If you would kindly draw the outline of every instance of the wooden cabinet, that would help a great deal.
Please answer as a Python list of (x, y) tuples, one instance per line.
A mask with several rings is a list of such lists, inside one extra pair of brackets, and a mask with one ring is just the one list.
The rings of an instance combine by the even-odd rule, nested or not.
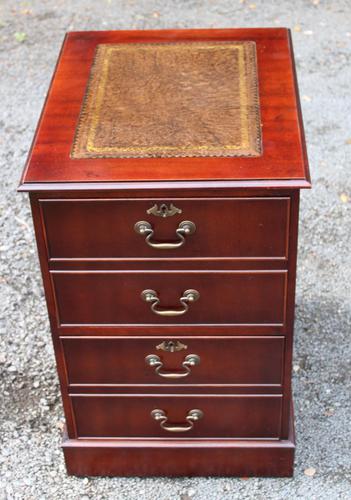
[[(63, 447), (68, 473), (79, 475), (256, 475), (289, 476), (293, 474), (294, 442), (291, 378), (299, 192), (310, 184), (289, 31), (280, 29), (269, 29), (84, 32), (67, 34), (19, 189), (29, 192), (66, 420)], [(64, 102), (70, 112), (59, 113)]]

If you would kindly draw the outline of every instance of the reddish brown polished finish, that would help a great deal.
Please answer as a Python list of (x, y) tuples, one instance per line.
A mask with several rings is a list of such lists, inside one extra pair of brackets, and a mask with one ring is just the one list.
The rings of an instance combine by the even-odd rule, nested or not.
[[(235, 271), (213, 272), (209, 271), (169, 272), (119, 272), (81, 271), (75, 272), (53, 271), (52, 277), (56, 300), (59, 325), (166, 324), (268, 324), (279, 325), (284, 324), (285, 309), (286, 271)], [(150, 305), (141, 299), (140, 294), (145, 289), (154, 289), (160, 298), (160, 309), (182, 310), (179, 300), (185, 290), (194, 289), (200, 293), (200, 298), (195, 302), (190, 304), (188, 312), (181, 316), (167, 317), (160, 316), (151, 311)]]
[[(231, 199), (173, 199), (169, 201), (182, 210), (182, 214), (177, 214), (168, 219), (147, 214), (147, 210), (156, 204), (160, 206), (165, 200), (138, 200), (94, 199), (42, 200), (41, 205), (47, 240), (49, 244), (48, 252), (51, 259), (142, 258), (154, 258), (161, 259), (174, 257), (179, 258), (191, 257), (270, 258), (287, 258), (290, 197), (254, 198), (243, 197)], [(143, 236), (137, 234), (132, 228), (141, 216), (152, 225), (155, 233), (154, 240), (175, 242), (176, 238), (175, 231), (181, 221), (189, 220), (196, 224), (196, 232), (192, 235), (187, 236), (184, 246), (167, 252), (154, 249), (147, 245)], [(276, 238), (270, 238), (273, 231)]]
[[(173, 476), (183, 475), (191, 477), (204, 475), (223, 476), (235, 474), (242, 477), (255, 476), (291, 476), (293, 472), (294, 440), (295, 442), (293, 419), (291, 414), (288, 439), (280, 440), (261, 440), (199, 439), (194, 440), (188, 439), (179, 440), (163, 438), (161, 445), (159, 439), (142, 439), (132, 442), (128, 439), (110, 440), (95, 440), (87, 439), (71, 440), (66, 437), (63, 446), (68, 473), (80, 476), (89, 475), (95, 476), (101, 474), (101, 468), (105, 471), (105, 475), (112, 476), (116, 475), (131, 476), (135, 475), (146, 476), (151, 474)], [(153, 465), (158, 464), (157, 471)]]
[[(202, 30), (70, 33), (67, 37), (19, 190), (30, 191), (32, 210), (68, 431), (63, 444), (68, 473), (80, 475), (292, 475), (294, 454), (291, 378), (299, 191), (310, 184), (289, 34), (285, 29), (242, 29), (238, 30)], [(263, 141), (263, 156), (255, 158), (183, 158), (71, 160), (69, 154), (94, 50), (98, 43), (174, 40), (256, 40)], [(144, 237), (134, 231), (135, 222), (146, 219), (154, 226), (156, 240), (176, 242), (175, 230), (182, 220), (192, 220), (197, 228), (180, 249), (158, 251), (147, 246)], [(146, 287), (158, 291), (161, 307), (180, 308), (179, 298), (186, 289), (196, 288), (201, 296), (182, 317), (159, 317), (139, 295)], [(171, 424), (183, 424), (188, 411), (199, 407), (205, 414), (185, 436), (171, 435), (149, 416), (152, 409), (165, 409)], [(198, 354), (200, 361), (185, 379), (162, 379), (144, 360), (149, 353), (159, 355), (166, 371), (180, 372), (185, 355)], [(159, 203), (174, 204), (183, 212), (164, 219), (147, 214), (146, 210)], [(182, 341), (188, 348), (175, 353), (158, 350), (156, 346), (169, 339)]]
[[(296, 187), (308, 187), (309, 178), (302, 124), (298, 101), (289, 31), (282, 28), (268, 29), (237, 29), (193, 30), (80, 32), (70, 33), (66, 36), (56, 70), (22, 181), (25, 189), (31, 190), (31, 183), (79, 183), (137, 181), (156, 181), (245, 180), (246, 186), (249, 181), (260, 180), (263, 185), (270, 186), (270, 182), (279, 180), (281, 187), (293, 180)], [(103, 43), (117, 43), (191, 41), (222, 41), (256, 41), (259, 90), (263, 143), (263, 156), (252, 158), (178, 158), (126, 159), (71, 159), (70, 154), (78, 118), (96, 46)]]
[[(187, 395), (177, 395), (169, 396), (154, 394), (150, 395), (136, 396), (121, 394), (117, 396), (111, 395), (75, 395), (71, 397), (75, 417), (76, 437), (168, 437), (215, 437), (238, 438), (278, 438), (280, 434), (281, 404), (282, 397), (278, 395), (271, 396), (263, 395), (258, 396), (228, 395), (221, 396)], [(178, 432), (176, 436), (170, 432), (160, 428), (160, 424), (151, 417), (151, 411), (160, 408), (166, 412), (170, 424), (184, 425), (188, 411), (192, 409), (199, 409), (203, 411), (203, 416), (190, 431)], [(94, 419), (89, 418), (88, 415), (94, 415)]]
[[(105, 337), (77, 337), (61, 337), (66, 365), (68, 384), (80, 385), (89, 384), (97, 385), (126, 384), (134, 385), (141, 384), (214, 384), (239, 385), (243, 384), (254, 385), (281, 385), (284, 342), (283, 337), (254, 337), (210, 338), (203, 337), (177, 338), (187, 347), (177, 352), (167, 352), (158, 347), (161, 342), (159, 338), (144, 338), (132, 339), (128, 337), (117, 338)], [(200, 358), (200, 364), (192, 368), (190, 374), (183, 378), (165, 380), (151, 367), (146, 364), (145, 357), (151, 354), (157, 355), (164, 364), (163, 371), (178, 374), (184, 371), (182, 363), (187, 355), (196, 353)]]
[(182, 440), (168, 439), (149, 439), (133, 441), (127, 439), (111, 440), (93, 440), (89, 439), (65, 440), (63, 446), (68, 473), (79, 476), (100, 476), (103, 469), (104, 475), (111, 476), (181, 476), (229, 476), (236, 475), (241, 477), (262, 476), (288, 477), (293, 475), (294, 435), (292, 431), (289, 439), (280, 441), (264, 439), (257, 440), (213, 439)]

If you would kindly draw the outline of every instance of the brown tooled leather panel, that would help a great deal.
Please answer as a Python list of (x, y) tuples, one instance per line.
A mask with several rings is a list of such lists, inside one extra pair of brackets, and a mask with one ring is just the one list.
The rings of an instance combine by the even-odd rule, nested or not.
[(258, 156), (261, 152), (261, 136), (256, 63), (256, 47), (254, 42), (234, 42), (153, 43), (139, 44), (103, 44), (98, 46), (78, 124), (72, 152), (72, 158), (184, 157), (223, 156)]

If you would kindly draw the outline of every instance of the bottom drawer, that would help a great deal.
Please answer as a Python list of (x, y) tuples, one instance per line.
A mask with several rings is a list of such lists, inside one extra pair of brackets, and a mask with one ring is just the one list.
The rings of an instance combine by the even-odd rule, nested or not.
[(208, 437), (255, 438), (279, 438), (281, 414), (282, 395), (220, 395), (170, 395), (102, 395), (74, 394), (71, 398), (75, 421), (77, 437), (111, 437)]

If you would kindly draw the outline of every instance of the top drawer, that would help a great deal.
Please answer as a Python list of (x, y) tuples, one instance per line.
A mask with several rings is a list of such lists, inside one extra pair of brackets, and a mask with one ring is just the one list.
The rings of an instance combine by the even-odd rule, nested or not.
[(47, 238), (48, 252), (50, 258), (96, 259), (101, 258), (185, 258), (189, 257), (276, 258), (287, 258), (289, 215), (289, 197), (268, 197), (266, 198), (229, 198), (156, 200), (138, 199), (48, 199), (40, 201), (43, 219)]

